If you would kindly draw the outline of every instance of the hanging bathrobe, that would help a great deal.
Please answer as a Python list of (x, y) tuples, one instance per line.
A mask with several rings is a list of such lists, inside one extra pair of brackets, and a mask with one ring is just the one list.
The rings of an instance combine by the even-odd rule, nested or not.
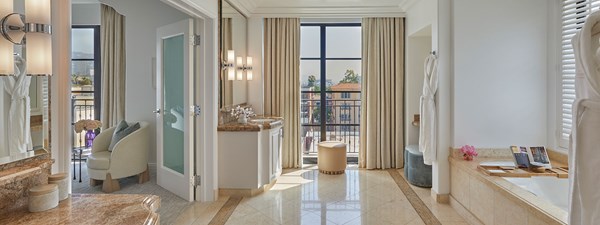
[(576, 75), (575, 80), (576, 100), (573, 106), (573, 112), (572, 129), (569, 153), (569, 224), (574, 225), (600, 224), (600, 193), (598, 189), (600, 185), (600, 148), (600, 139), (598, 135), (600, 131), (600, 12), (595, 12), (588, 17), (582, 29), (573, 37), (572, 41), (576, 63)]
[(436, 110), (435, 96), (438, 84), (437, 69), (437, 59), (434, 54), (430, 54), (425, 60), (423, 92), (420, 98), (420, 118), (419, 145), (419, 149), (423, 154), (424, 163), (427, 165), (431, 165), (436, 159), (437, 152), (436, 147), (437, 138), (436, 119), (437, 121)]
[(11, 98), (8, 121), (8, 148), (12, 156), (25, 152), (28, 150), (32, 149), (32, 143), (30, 129), (30, 106), (29, 89), (31, 77), (25, 75), (25, 62), (20, 56), (15, 56), (15, 72), (16, 76), (12, 76), (4, 77), (4, 88), (10, 97)]

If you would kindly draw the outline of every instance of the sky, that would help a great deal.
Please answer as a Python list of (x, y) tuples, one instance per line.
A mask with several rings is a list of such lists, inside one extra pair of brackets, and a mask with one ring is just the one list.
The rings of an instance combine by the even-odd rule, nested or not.
[[(328, 27), (326, 31), (326, 53), (328, 58), (361, 58), (361, 27)], [(316, 57), (320, 56), (320, 27), (307, 27), (305, 26), (301, 28), (301, 58)], [(328, 60), (326, 67), (327, 80), (332, 80), (336, 85), (343, 77), (347, 69), (353, 69), (356, 73), (361, 74), (361, 60)], [(315, 75), (319, 80), (320, 68), (320, 62), (317, 60), (302, 60), (300, 67), (301, 80), (303, 83), (307, 81), (309, 75)]]

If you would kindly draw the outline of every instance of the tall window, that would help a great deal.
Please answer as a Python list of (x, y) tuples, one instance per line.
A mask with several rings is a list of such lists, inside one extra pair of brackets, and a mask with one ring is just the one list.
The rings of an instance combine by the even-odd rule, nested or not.
[(302, 23), (301, 28), (301, 57), (300, 70), (302, 90), (301, 98), (301, 116), (303, 148), (305, 154), (316, 153), (318, 141), (335, 140), (347, 143), (349, 153), (358, 153), (359, 139), (361, 74), (361, 23)]
[[(72, 88), (71, 92), (72, 100), (72, 115), (73, 123), (83, 119), (100, 119), (100, 87), (101, 83), (100, 76), (100, 71), (101, 67), (100, 60), (100, 26), (96, 25), (90, 26), (72, 26), (72, 71), (71, 78)], [(79, 147), (84, 145), (84, 133), (74, 134), (74, 147)]]
[(572, 105), (575, 99), (575, 58), (572, 46), (571, 40), (576, 33), (581, 29), (588, 15), (598, 10), (600, 5), (600, 0), (564, 0), (562, 8), (562, 51), (561, 68), (560, 111), (559, 115), (560, 119), (560, 133), (559, 146), (567, 148), (568, 146), (568, 140), (572, 127)]

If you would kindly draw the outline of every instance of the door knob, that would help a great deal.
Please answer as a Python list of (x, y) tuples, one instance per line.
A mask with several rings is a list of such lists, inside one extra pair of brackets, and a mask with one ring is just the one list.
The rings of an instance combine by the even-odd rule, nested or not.
[(153, 113), (158, 114), (162, 113), (161, 112), (161, 110), (159, 109), (157, 109), (153, 111)]

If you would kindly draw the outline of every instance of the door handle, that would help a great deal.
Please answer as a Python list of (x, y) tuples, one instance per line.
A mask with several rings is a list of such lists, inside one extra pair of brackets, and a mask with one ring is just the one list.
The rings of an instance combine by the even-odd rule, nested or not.
[(159, 109), (157, 109), (152, 111), (154, 112), (152, 113), (159, 114), (161, 113), (161, 110)]

